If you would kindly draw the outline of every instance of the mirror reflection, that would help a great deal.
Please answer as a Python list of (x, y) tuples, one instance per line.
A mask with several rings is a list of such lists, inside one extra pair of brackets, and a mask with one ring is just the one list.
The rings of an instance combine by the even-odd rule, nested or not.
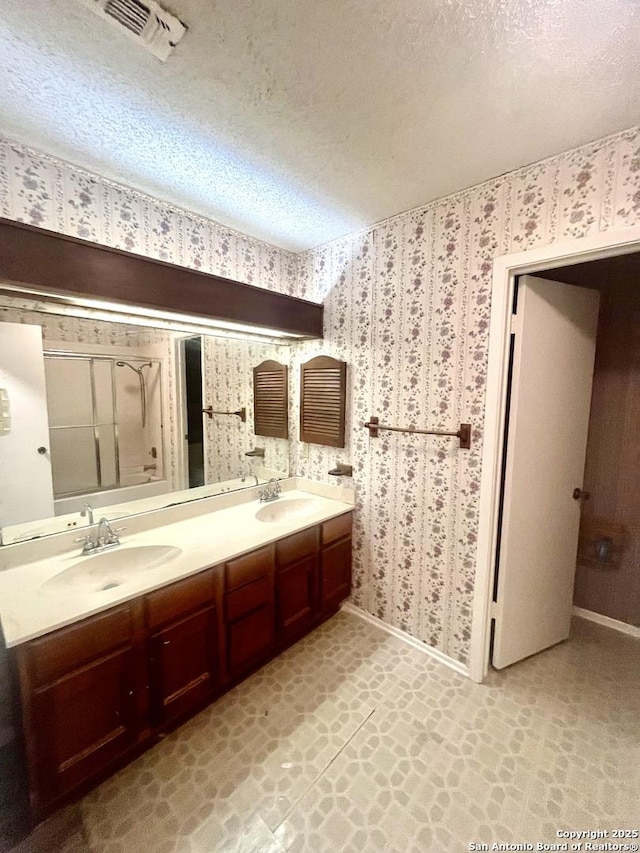
[(290, 474), (288, 440), (254, 435), (252, 370), (267, 358), (289, 364), (288, 344), (181, 332), (67, 314), (63, 305), (41, 311), (41, 303), (4, 295), (0, 297), (0, 517), (3, 545), (87, 525), (91, 511), (111, 519), (254, 485)]

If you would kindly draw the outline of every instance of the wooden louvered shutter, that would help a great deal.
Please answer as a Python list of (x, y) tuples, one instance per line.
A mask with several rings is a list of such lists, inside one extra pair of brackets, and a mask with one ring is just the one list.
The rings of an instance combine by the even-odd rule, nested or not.
[(337, 447), (344, 447), (345, 440), (346, 363), (326, 356), (319, 356), (301, 365), (301, 405), (300, 417), (301, 441)]
[(280, 438), (288, 438), (288, 367), (273, 360), (267, 360), (253, 369), (254, 402), (254, 434), (259, 435)]

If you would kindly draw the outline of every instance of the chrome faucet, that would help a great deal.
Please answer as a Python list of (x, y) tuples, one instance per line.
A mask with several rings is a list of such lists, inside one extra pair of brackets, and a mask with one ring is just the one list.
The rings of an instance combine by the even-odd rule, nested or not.
[(275, 478), (271, 478), (263, 489), (259, 491), (259, 502), (268, 502), (278, 499), (281, 493), (281, 487), (279, 481)]
[(83, 503), (83, 507), (80, 513), (82, 517), (88, 517), (88, 525), (94, 525), (93, 509), (89, 502)]
[(258, 486), (260, 481), (256, 473), (252, 471), (246, 472), (240, 469), (238, 475), (243, 483), (248, 477), (253, 477), (255, 480), (255, 485)]
[(99, 552), (109, 548), (114, 547), (121, 544), (117, 533), (125, 529), (124, 527), (113, 529), (110, 523), (106, 517), (102, 517), (92, 531), (87, 536), (75, 540), (83, 543), (82, 554), (89, 554)]

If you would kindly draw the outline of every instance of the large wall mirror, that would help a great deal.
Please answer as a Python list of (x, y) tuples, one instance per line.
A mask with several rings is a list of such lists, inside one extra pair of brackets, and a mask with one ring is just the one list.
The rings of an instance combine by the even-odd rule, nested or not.
[(115, 322), (40, 309), (42, 303), (4, 295), (0, 299), (0, 517), (4, 545), (87, 525), (86, 505), (110, 519), (246, 487), (289, 474), (288, 440), (254, 435), (252, 369), (266, 360), (289, 364), (289, 345), (265, 340), (247, 340)]

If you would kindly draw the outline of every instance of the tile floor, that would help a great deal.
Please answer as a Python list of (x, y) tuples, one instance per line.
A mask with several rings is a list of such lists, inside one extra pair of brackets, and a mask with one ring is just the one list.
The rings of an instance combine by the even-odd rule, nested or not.
[(640, 642), (578, 619), (570, 641), (502, 672), (493, 672), (487, 684), (478, 686), (355, 616), (341, 613), (82, 800), (83, 832), (67, 842), (63, 853), (263, 853), (340, 851), (418, 853), (467, 851), (471, 842), (558, 842), (555, 830), (639, 828), (640, 818)]

